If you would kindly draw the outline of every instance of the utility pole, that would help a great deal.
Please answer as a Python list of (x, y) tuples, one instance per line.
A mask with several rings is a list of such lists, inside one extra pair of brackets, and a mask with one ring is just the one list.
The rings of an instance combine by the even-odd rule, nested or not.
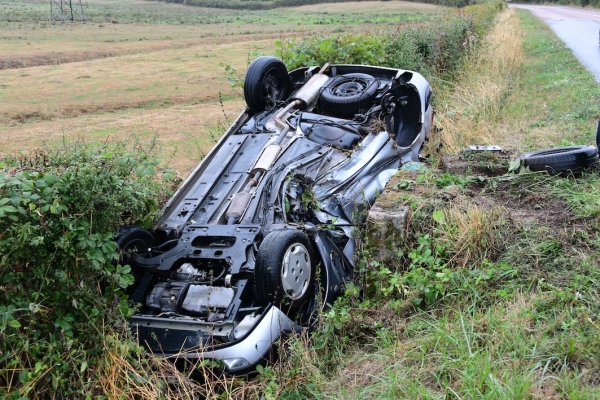
[(51, 21), (58, 21), (63, 22), (67, 20), (73, 22), (77, 21), (85, 22), (83, 10), (83, 6), (81, 0), (50, 0)]

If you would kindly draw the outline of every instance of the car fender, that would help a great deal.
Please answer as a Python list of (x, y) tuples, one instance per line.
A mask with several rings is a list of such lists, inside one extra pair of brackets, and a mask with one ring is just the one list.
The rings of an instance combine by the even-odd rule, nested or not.
[(325, 282), (322, 286), (325, 290), (323, 296), (324, 304), (331, 304), (340, 293), (344, 284), (352, 279), (353, 275), (350, 261), (346, 257), (344, 253), (334, 242), (331, 236), (327, 231), (319, 230), (315, 236), (315, 242), (319, 253), (323, 262), (321, 268), (323, 268)]

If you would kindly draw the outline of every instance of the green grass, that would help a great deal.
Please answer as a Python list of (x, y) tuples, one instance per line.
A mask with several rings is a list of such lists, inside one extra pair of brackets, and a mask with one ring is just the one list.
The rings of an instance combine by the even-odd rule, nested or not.
[[(287, 9), (261, 10), (233, 10), (197, 7), (149, 1), (96, 0), (92, 2), (83, 2), (84, 6), (83, 13), (86, 21), (93, 23), (105, 22), (112, 23), (144, 23), (177, 25), (216, 24), (237, 25), (254, 24), (325, 25), (343, 26), (349, 24), (382, 24), (425, 21), (432, 19), (437, 12), (434, 7), (426, 8), (418, 12), (407, 12), (403, 10), (388, 10), (384, 12), (376, 10), (358, 13), (352, 12), (337, 11), (334, 4), (329, 11), (313, 11), (291, 12)], [(50, 17), (50, 3), (46, 0), (33, 0), (25, 2), (21, 0), (0, 0), (0, 27), (13, 23), (38, 23), (47, 24)], [(413, 8), (418, 10), (418, 4)], [(78, 5), (74, 0), (73, 5)]]
[(596, 120), (600, 117), (600, 88), (591, 75), (572, 54), (570, 50), (550, 30), (547, 26), (526, 11), (518, 11), (526, 33), (524, 44), (528, 59), (521, 76), (519, 93), (507, 103), (504, 113), (504, 119), (507, 125), (528, 129), (531, 133), (524, 142), (528, 149), (574, 144), (595, 144)]
[[(412, 206), (411, 222), (395, 259), (380, 262), (372, 247), (361, 247), (356, 284), (348, 286), (348, 296), (323, 315), (311, 338), (295, 337), (281, 346), (282, 358), (278, 364), (262, 369), (257, 380), (232, 379), (224, 387), (244, 388), (235, 393), (244, 398), (318, 399), (395, 398), (458, 399), (600, 398), (600, 273), (599, 182), (597, 171), (574, 177), (552, 177), (532, 173), (489, 179), (444, 174), (432, 168), (417, 177), (406, 175), (394, 201)], [(570, 143), (591, 144), (600, 112), (600, 90), (592, 78), (546, 26), (526, 12), (519, 12), (526, 56), (523, 68), (513, 76), (516, 88), (501, 98), (496, 111), (498, 127), (515, 135), (511, 150), (522, 151)], [(149, 21), (172, 24), (214, 20), (224, 24), (268, 24), (283, 18), (283, 11), (248, 13), (212, 10), (205, 15), (186, 15), (186, 7), (166, 4), (118, 2), (114, 0), (98, 0), (93, 4), (104, 8), (98, 20)], [(202, 125), (197, 118), (168, 135), (140, 123), (135, 133), (169, 143), (163, 150), (169, 158), (199, 157), (225, 128), (224, 123)], [(24, 46), (29, 40), (23, 32), (12, 39), (11, 29), (22, 31), (24, 25), (40, 27), (30, 34), (41, 34), (43, 22), (34, 22), (49, 8), (46, 0), (19, 1), (0, 0), (2, 39)], [(170, 106), (176, 95), (171, 83), (168, 90), (150, 86), (155, 95), (140, 106), (153, 110), (166, 105), (171, 107), (152, 115), (158, 119), (174, 114), (167, 126), (190, 114), (202, 115), (202, 109), (188, 105)], [(127, 129), (110, 119), (101, 126), (93, 119), (78, 120), (82, 126), (90, 126), (92, 138), (100, 140)], [(345, 16), (313, 12), (302, 15), (310, 23), (343, 23)], [(125, 109), (106, 115), (148, 120), (142, 109)], [(143, 86), (126, 79), (122, 91), (138, 94)], [(374, 12), (351, 18), (376, 20), (395, 17)], [(182, 63), (177, 56), (169, 54), (168, 63)], [(206, 398), (221, 390), (217, 381)], [(186, 59), (218, 56), (195, 53)], [(173, 11), (154, 14), (153, 6)], [(3, 74), (16, 80), (24, 72)], [(172, 69), (171, 73), (185, 75), (187, 70)], [(128, 376), (119, 369), (112, 377)], [(71, 84), (86, 86), (86, 78)], [(98, 84), (103, 93), (116, 93)], [(126, 34), (116, 41), (134, 40)], [(467, 253), (461, 244), (475, 246)], [(154, 32), (155, 37), (164, 38), (165, 32)], [(18, 17), (27, 22), (6, 22)], [(181, 34), (193, 36), (192, 29)], [(43, 29), (58, 29), (53, 24)]]
[[(312, 340), (292, 338), (285, 366), (263, 370), (260, 380), (267, 398), (480, 399), (538, 399), (543, 398), (600, 399), (600, 245), (600, 179), (596, 170), (574, 176), (562, 177), (524, 172), (518, 175), (481, 180), (442, 173), (434, 169), (416, 176), (404, 175), (394, 201), (412, 205), (412, 214), (397, 258), (378, 260), (378, 244), (362, 248), (357, 287), (351, 285), (347, 297), (326, 313)], [(521, 135), (509, 150), (516, 151), (570, 143), (593, 144), (597, 119), (600, 115), (600, 90), (590, 75), (544, 24), (521, 10), (518, 15), (524, 30), (525, 61), (522, 70), (514, 77), (518, 86), (498, 107), (498, 128)], [(466, 225), (472, 233), (485, 232), (472, 241), (482, 252), (469, 253), (469, 262), (463, 265), (466, 247), (448, 239), (449, 215)], [(440, 293), (435, 301), (423, 301), (425, 290)]]
[(92, 132), (91, 132), (90, 136), (94, 138), (98, 138), (101, 140), (106, 137), (113, 134), (117, 133), (117, 128), (110, 127), (108, 128), (98, 129)]

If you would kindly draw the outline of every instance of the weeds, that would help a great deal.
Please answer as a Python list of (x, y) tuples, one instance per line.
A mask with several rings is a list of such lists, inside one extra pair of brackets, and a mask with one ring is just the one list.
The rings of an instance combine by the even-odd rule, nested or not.
[(277, 55), (292, 69), (307, 65), (323, 65), (328, 62), (342, 64), (363, 64), (395, 67), (400, 66), (405, 69), (418, 71), (426, 76), (434, 76), (440, 81), (449, 80), (453, 78), (464, 57), (475, 47), (468, 44), (474, 40), (476, 33), (484, 34), (497, 11), (503, 7), (501, 3), (489, 2), (473, 7), (470, 11), (445, 16), (436, 21), (416, 27), (399, 27), (396, 32), (375, 32), (356, 34), (347, 34), (334, 37), (325, 37), (319, 36), (299, 41), (293, 39), (277, 42)]
[(478, 44), (482, 50), (469, 55), (462, 65), (461, 71), (457, 73), (458, 78), (447, 95), (439, 96), (445, 100), (436, 104), (436, 122), (442, 129), (440, 137), (429, 145), (430, 149), (441, 146), (443, 154), (456, 154), (464, 145), (491, 145), (510, 146), (514, 141), (513, 135), (503, 131), (503, 127), (498, 124), (507, 98), (516, 90), (519, 80), (519, 72), (524, 61), (524, 52), (521, 42), (522, 31), (515, 10), (500, 14), (500, 20), (491, 33)]
[(119, 226), (149, 223), (158, 207), (156, 194), (170, 189), (168, 185), (162, 187), (155, 179), (157, 161), (149, 155), (147, 146), (135, 147), (131, 151), (122, 143), (106, 143), (97, 147), (91, 147), (76, 141), (60, 151), (37, 150), (30, 154), (0, 160), (0, 284), (2, 295), (0, 338), (0, 392), (7, 396), (42, 396), (51, 390), (75, 397), (89, 395), (96, 390), (90, 379), (95, 374), (95, 367), (104, 356), (101, 348), (94, 345), (110, 334), (112, 325), (120, 323), (132, 312), (121, 291), (131, 283), (129, 267), (116, 264), (117, 250), (113, 238)]
[[(389, 245), (369, 236), (360, 251), (356, 283), (348, 286), (346, 296), (322, 315), (320, 328), (309, 340), (293, 341), (292, 363), (268, 378), (271, 385), (276, 381), (277, 394), (292, 393), (298, 398), (548, 398), (599, 398), (600, 367), (598, 360), (600, 274), (595, 261), (600, 254), (595, 197), (598, 193), (595, 171), (576, 176), (560, 177), (528, 172), (516, 166), (512, 175), (478, 179), (431, 170), (400, 175), (395, 186), (377, 200), (389, 207), (400, 203), (409, 210), (405, 225), (396, 233), (385, 232), (395, 240), (396, 251), (382, 259), (380, 249)], [(465, 70), (464, 86), (473, 89), (486, 80), (488, 66), (498, 86), (471, 91), (456, 87), (455, 108), (443, 109), (444, 151), (483, 141), (489, 132), (492, 142), (518, 152), (525, 141), (504, 134), (511, 131), (505, 121), (528, 117), (510, 105), (515, 98), (526, 98), (538, 88), (518, 86), (520, 82), (536, 79), (522, 65), (536, 64), (534, 49), (521, 45), (534, 32), (519, 29), (521, 16), (530, 25), (529, 17), (510, 12), (503, 16), (490, 38), (488, 58)], [(563, 102), (562, 97), (544, 96), (549, 105)], [(545, 123), (556, 128), (561, 119), (558, 115), (555, 122), (549, 120)], [(301, 371), (302, 382), (289, 379)], [(513, 52), (516, 48), (515, 59), (502, 59)]]
[(452, 206), (444, 211), (438, 210), (433, 213), (433, 219), (437, 224), (435, 232), (438, 240), (448, 248), (451, 248), (450, 252), (454, 254), (451, 260), (459, 266), (479, 265), (488, 260), (497, 259), (502, 247), (504, 233), (502, 228), (508, 226), (508, 221), (506, 217), (506, 211), (501, 208), (486, 209), (472, 204), (464, 206)]

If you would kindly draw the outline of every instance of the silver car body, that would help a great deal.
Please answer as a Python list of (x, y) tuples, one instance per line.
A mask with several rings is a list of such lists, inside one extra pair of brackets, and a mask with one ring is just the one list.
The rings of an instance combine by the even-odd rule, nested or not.
[[(133, 301), (141, 304), (139, 313), (130, 320), (139, 340), (150, 350), (172, 358), (192, 360), (204, 359), (221, 360), (231, 373), (247, 369), (263, 360), (281, 334), (300, 330), (309, 324), (315, 311), (338, 296), (345, 282), (353, 278), (355, 242), (353, 229), (364, 222), (366, 211), (403, 163), (419, 160), (419, 153), (429, 133), (433, 117), (430, 86), (423, 76), (413, 71), (360, 65), (335, 65), (328, 68), (302, 68), (289, 73), (292, 88), (289, 96), (259, 111), (249, 108), (242, 112), (211, 151), (189, 176), (166, 205), (152, 229), (152, 240), (147, 249), (129, 259), (137, 281), (130, 293)], [(284, 305), (265, 301), (257, 291), (256, 260), (264, 239), (271, 231), (301, 231), (311, 242), (303, 247), (312, 253), (321, 273), (309, 282), (319, 288), (310, 293), (323, 300), (309, 302), (303, 307), (308, 310), (292, 317)], [(339, 112), (330, 113), (321, 97), (333, 82), (341, 82), (340, 76), (352, 87), (355, 78), (370, 86), (372, 77), (375, 92), (355, 115), (339, 117)]]

